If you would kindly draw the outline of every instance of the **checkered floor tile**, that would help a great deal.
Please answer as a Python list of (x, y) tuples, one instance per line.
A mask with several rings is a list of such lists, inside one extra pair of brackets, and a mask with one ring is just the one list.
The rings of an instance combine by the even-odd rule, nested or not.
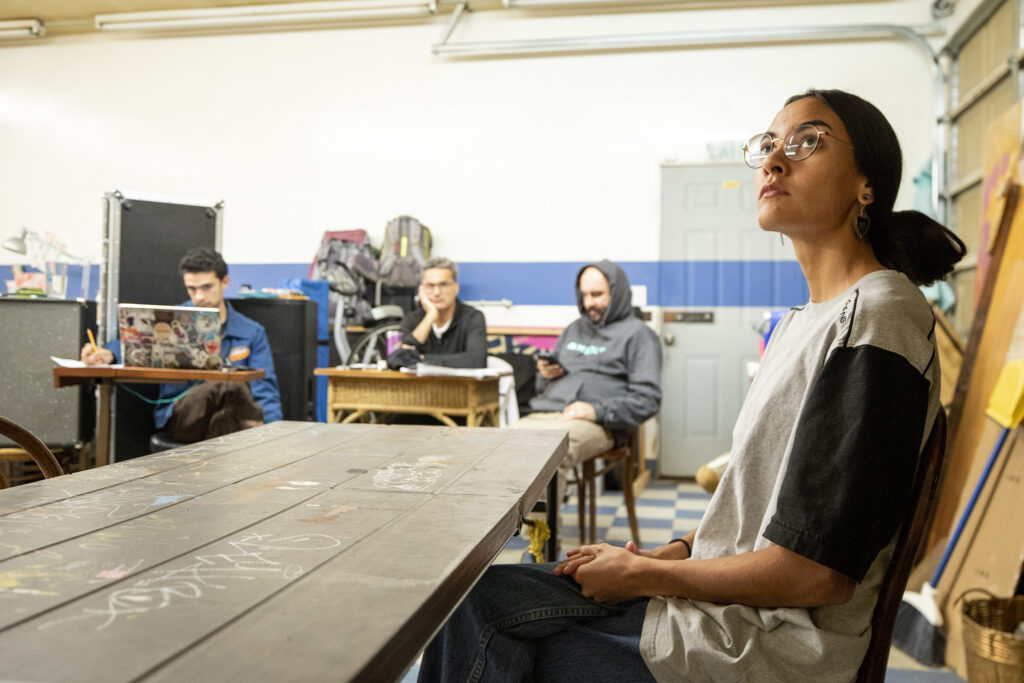
[[(656, 480), (649, 483), (635, 503), (641, 540), (645, 548), (653, 548), (685, 535), (696, 528), (711, 497), (694, 483)], [(597, 541), (621, 546), (632, 539), (622, 493), (618, 491), (607, 491), (597, 499)], [(560, 519), (561, 547), (564, 552), (579, 545), (578, 501), (575, 495), (571, 495), (567, 503), (562, 506)], [(525, 537), (514, 537), (496, 559), (496, 563), (532, 562), (532, 556), (523, 557), (529, 543)]]

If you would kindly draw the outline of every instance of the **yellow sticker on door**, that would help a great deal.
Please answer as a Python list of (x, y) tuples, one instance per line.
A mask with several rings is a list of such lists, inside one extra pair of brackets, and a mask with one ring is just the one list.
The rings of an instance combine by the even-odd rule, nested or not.
[(251, 351), (249, 347), (245, 346), (236, 346), (232, 347), (228, 355), (228, 360), (231, 362), (237, 362), (249, 357)]

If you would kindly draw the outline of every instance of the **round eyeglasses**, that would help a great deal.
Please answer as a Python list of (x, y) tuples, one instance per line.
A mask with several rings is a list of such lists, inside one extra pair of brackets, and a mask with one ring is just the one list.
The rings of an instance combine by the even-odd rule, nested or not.
[[(801, 161), (808, 158), (817, 148), (822, 135), (827, 135), (837, 141), (852, 147), (851, 143), (838, 138), (828, 131), (822, 131), (812, 124), (803, 124), (794, 129), (785, 137), (783, 149), (785, 156), (792, 161)], [(775, 138), (766, 132), (751, 137), (743, 148), (744, 160), (747, 166), (753, 169), (762, 167), (766, 158), (772, 154), (776, 144), (783, 138)]]

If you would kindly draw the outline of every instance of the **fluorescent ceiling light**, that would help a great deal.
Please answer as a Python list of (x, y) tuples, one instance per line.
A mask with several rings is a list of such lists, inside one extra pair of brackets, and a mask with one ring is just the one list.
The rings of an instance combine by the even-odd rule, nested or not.
[(517, 55), (646, 49), (736, 45), (747, 45), (761, 43), (791, 43), (836, 40), (859, 40), (896, 37), (907, 39), (916, 44), (934, 59), (935, 51), (923, 36), (941, 34), (942, 27), (936, 24), (921, 27), (879, 24), (875, 25), (854, 25), (774, 27), (624, 35), (610, 35), (539, 39), (435, 44), (431, 49), (435, 55), (453, 57), (476, 57), (502, 55)]
[(42, 21), (37, 19), (22, 19), (14, 20), (0, 21), (0, 39), (10, 39), (40, 37), (46, 32)]
[(95, 24), (98, 29), (134, 31), (273, 26), (327, 22), (366, 21), (428, 17), (436, 11), (436, 0), (412, 4), (398, 0), (392, 2), (371, 0), (364, 2), (346, 0), (333, 1), (227, 7), (187, 10), (174, 10), (95, 15)]

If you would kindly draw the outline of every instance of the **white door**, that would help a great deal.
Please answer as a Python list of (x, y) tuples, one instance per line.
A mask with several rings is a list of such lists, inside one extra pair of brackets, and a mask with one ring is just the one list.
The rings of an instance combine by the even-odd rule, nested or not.
[(746, 365), (759, 359), (760, 330), (766, 311), (797, 305), (807, 301), (807, 289), (788, 240), (782, 246), (777, 233), (762, 232), (757, 224), (752, 171), (742, 164), (663, 165), (659, 283), (664, 359), (660, 465), (662, 474), (670, 476), (693, 476), (701, 465), (730, 449), (732, 429), (750, 381)]

